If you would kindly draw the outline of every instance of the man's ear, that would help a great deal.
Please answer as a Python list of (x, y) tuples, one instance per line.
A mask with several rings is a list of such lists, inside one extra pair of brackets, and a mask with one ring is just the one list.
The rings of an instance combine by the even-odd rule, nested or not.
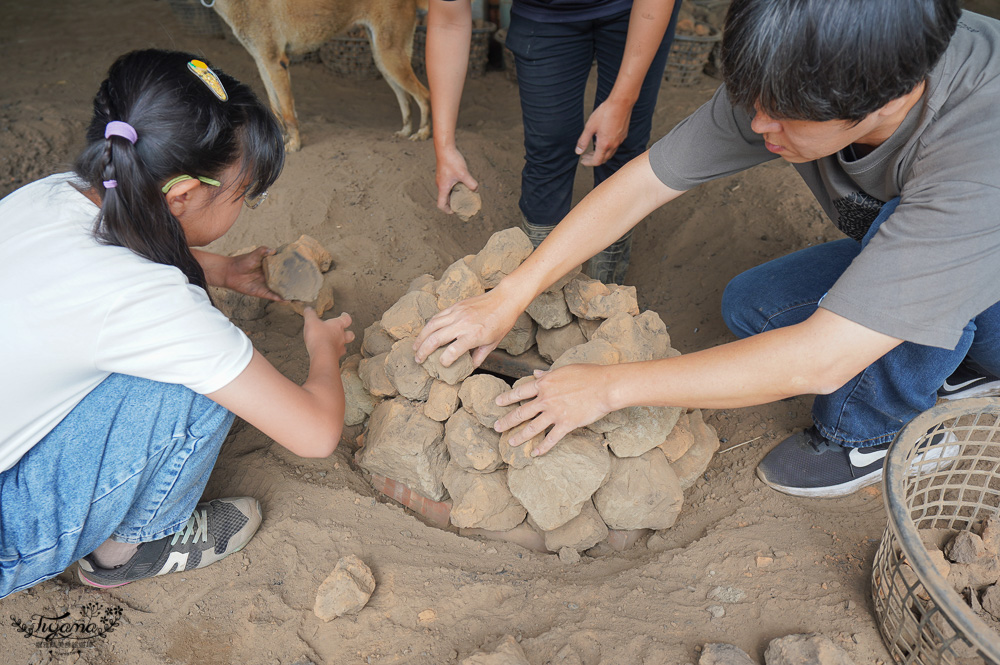
[(192, 195), (195, 189), (203, 185), (198, 179), (190, 179), (179, 182), (172, 186), (164, 196), (165, 196), (169, 209), (175, 218), (181, 219), (190, 208), (192, 204)]
[(919, 95), (923, 94), (926, 85), (922, 82), (915, 87), (912, 91), (890, 101), (877, 111), (880, 116), (887, 117), (894, 115), (905, 107), (912, 99), (915, 94)]
[(880, 109), (878, 110), (878, 114), (883, 117), (888, 117), (893, 115), (903, 108), (907, 101), (907, 96), (903, 96), (891, 100)]

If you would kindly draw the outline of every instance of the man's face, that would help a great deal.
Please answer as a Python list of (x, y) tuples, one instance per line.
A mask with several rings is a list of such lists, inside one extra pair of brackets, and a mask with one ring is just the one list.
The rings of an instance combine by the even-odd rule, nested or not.
[(854, 143), (877, 145), (882, 141), (874, 141), (881, 127), (876, 113), (871, 114), (857, 124), (845, 120), (817, 121), (795, 120), (780, 120), (769, 116), (758, 108), (751, 123), (752, 130), (764, 138), (767, 149), (791, 163), (802, 163), (816, 160), (833, 154)]

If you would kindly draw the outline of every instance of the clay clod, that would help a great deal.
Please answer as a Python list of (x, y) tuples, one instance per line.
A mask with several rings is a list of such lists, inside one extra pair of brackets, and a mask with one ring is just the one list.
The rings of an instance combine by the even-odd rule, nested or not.
[(536, 524), (544, 530), (551, 530), (562, 526), (581, 513), (583, 506), (604, 482), (610, 470), (610, 455), (604, 446), (593, 438), (582, 434), (586, 430), (577, 430), (565, 437), (550, 451), (544, 455), (536, 457), (530, 465), (520, 469), (512, 468), (508, 469), (508, 485), (512, 493), (528, 511)]
[(319, 587), (314, 607), (314, 614), (325, 622), (341, 616), (356, 614), (365, 606), (375, 589), (375, 580), (370, 568), (354, 554), (340, 558), (334, 569)]
[(365, 389), (359, 374), (359, 367), (362, 357), (356, 354), (345, 358), (341, 366), (340, 373), (345, 396), (345, 408), (344, 423), (349, 426), (358, 425), (364, 422), (375, 406), (375, 399)]
[(509, 444), (510, 439), (526, 427), (529, 423), (521, 423), (499, 435), (499, 453), (502, 460), (512, 469), (522, 468), (531, 464), (534, 459), (532, 455), (533, 450), (539, 446), (544, 439), (545, 433), (540, 433), (517, 447)]
[(444, 442), (444, 425), (424, 416), (420, 403), (414, 403), (400, 397), (380, 403), (374, 410), (369, 420), (369, 430), (358, 457), (358, 463), (362, 468), (402, 483), (421, 495), (434, 501), (440, 501), (448, 496), (440, 479), (450, 458)]
[(545, 544), (546, 548), (553, 551), (558, 551), (566, 547), (581, 551), (591, 548), (607, 538), (609, 529), (591, 501), (586, 501), (583, 505), (580, 514), (558, 528), (544, 532)]
[(388, 310), (384, 313), (381, 319), (381, 327), (392, 337), (397, 340), (407, 337), (413, 337), (417, 336), (427, 321), (437, 313), (436, 297), (432, 294), (417, 290), (407, 293)]
[(639, 313), (636, 297), (636, 290), (634, 286), (608, 285), (604, 284), (599, 281), (581, 276), (570, 281), (563, 289), (568, 307), (573, 314), (584, 319), (605, 319), (610, 318), (621, 311), (637, 317)]
[(472, 268), (477, 272), (486, 288), (493, 288), (507, 275), (520, 265), (533, 250), (533, 246), (525, 233), (520, 228), (509, 228), (493, 234), (483, 249), (476, 255), (471, 264)]
[(492, 652), (478, 652), (462, 660), (459, 665), (530, 665), (522, 648), (513, 636), (507, 635), (495, 648)]
[(375, 321), (372, 325), (365, 329), (361, 348), (363, 356), (371, 357), (388, 352), (392, 347), (396, 340), (389, 335), (382, 327), (380, 321)]
[(467, 221), (481, 210), (482, 204), (481, 197), (478, 192), (470, 190), (467, 186), (462, 183), (457, 183), (452, 189), (449, 198), (449, 204), (453, 212), (463, 221)]
[(437, 299), (437, 309), (444, 309), (462, 300), (485, 293), (485, 289), (478, 275), (468, 265), (475, 258), (470, 256), (465, 259), (460, 259), (447, 268), (441, 278), (433, 283), (434, 293)]
[(720, 443), (714, 428), (705, 423), (700, 410), (694, 409), (689, 414), (689, 423), (694, 440), (688, 451), (681, 458), (671, 464), (680, 482), (682, 489), (686, 489), (695, 483), (700, 476), (705, 472), (713, 456), (719, 447)]
[(678, 407), (661, 407), (639, 406), (625, 408), (625, 424), (605, 434), (607, 445), (618, 457), (635, 457), (641, 455), (663, 443), (684, 410)]
[(498, 406), (495, 399), (501, 394), (509, 391), (511, 387), (500, 378), (486, 374), (478, 374), (469, 377), (463, 382), (459, 393), (463, 407), (475, 416), (484, 427), (492, 428), (498, 419), (505, 415), (514, 407), (511, 406)]
[(507, 486), (506, 475), (503, 471), (491, 473), (476, 473), (467, 471), (453, 461), (447, 467), (444, 473), (443, 482), (452, 498), (453, 504), (450, 514), (452, 524), (461, 528), (478, 528), (503, 531), (514, 528), (525, 519), (526, 511), (511, 494)]
[(683, 493), (676, 475), (663, 455), (656, 449), (638, 457), (620, 458), (612, 457), (610, 478), (596, 492), (592, 498), (599, 514), (610, 529), (627, 530), (643, 528), (666, 529), (673, 525), (682, 507)]
[(428, 398), (424, 406), (424, 414), (435, 421), (444, 422), (455, 412), (459, 405), (459, 387), (436, 379), (430, 387)]
[(475, 368), (469, 352), (465, 352), (447, 367), (442, 364), (440, 358), (448, 347), (440, 347), (428, 356), (422, 364), (425, 371), (431, 376), (452, 385), (457, 385), (471, 375)]
[(386, 374), (401, 396), (414, 400), (423, 401), (428, 398), (431, 385), (433, 380), (424, 367), (416, 362), (413, 348), (414, 338), (403, 338), (395, 343), (387, 355), (385, 361), (385, 368)]
[(391, 397), (398, 394), (396, 387), (389, 378), (386, 371), (386, 359), (389, 352), (384, 352), (374, 356), (362, 359), (359, 364), (358, 372), (364, 388), (372, 395), (376, 397)]
[(497, 346), (512, 355), (521, 355), (535, 345), (537, 328), (536, 324), (533, 320), (526, 312), (522, 312), (518, 317), (513, 327), (501, 341)]
[(453, 462), (467, 470), (486, 473), (496, 470), (502, 462), (499, 452), (500, 434), (489, 428), (485, 427), (468, 411), (460, 409), (449, 418), (445, 427), (445, 442)]
[(329, 253), (315, 240), (306, 236), (302, 236), (297, 240), (281, 247), (273, 254), (264, 258), (262, 264), (267, 286), (273, 291), (286, 300), (310, 303), (318, 299), (323, 282), (321, 265), (330, 266)]
[(845, 651), (832, 642), (830, 638), (820, 634), (808, 634), (792, 635), (772, 640), (769, 644), (764, 656), (767, 665), (855, 665), (855, 663)]

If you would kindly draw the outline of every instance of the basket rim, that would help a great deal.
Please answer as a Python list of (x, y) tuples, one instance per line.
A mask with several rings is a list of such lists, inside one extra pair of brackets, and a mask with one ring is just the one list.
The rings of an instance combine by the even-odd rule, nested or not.
[(960, 630), (963, 638), (995, 662), (1000, 662), (1000, 636), (985, 624), (959, 596), (936, 569), (920, 537), (904, 499), (906, 482), (910, 477), (907, 467), (907, 459), (912, 447), (900, 441), (919, 441), (934, 426), (965, 414), (980, 413), (1000, 415), (1000, 399), (993, 397), (982, 397), (941, 403), (914, 418), (897, 434), (886, 455), (883, 493), (889, 526), (907, 558), (912, 562), (911, 567), (935, 604)]

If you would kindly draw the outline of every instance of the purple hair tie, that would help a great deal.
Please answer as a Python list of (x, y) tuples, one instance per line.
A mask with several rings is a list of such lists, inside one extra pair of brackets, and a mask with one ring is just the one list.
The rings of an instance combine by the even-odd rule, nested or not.
[(117, 187), (117, 181), (113, 179), (109, 180), (107, 180), (103, 181), (103, 184), (106, 189), (111, 189)]
[(105, 134), (104, 135), (106, 139), (112, 136), (119, 136), (127, 139), (134, 145), (138, 139), (136, 131), (132, 126), (125, 122), (119, 121), (110, 121), (106, 126)]

